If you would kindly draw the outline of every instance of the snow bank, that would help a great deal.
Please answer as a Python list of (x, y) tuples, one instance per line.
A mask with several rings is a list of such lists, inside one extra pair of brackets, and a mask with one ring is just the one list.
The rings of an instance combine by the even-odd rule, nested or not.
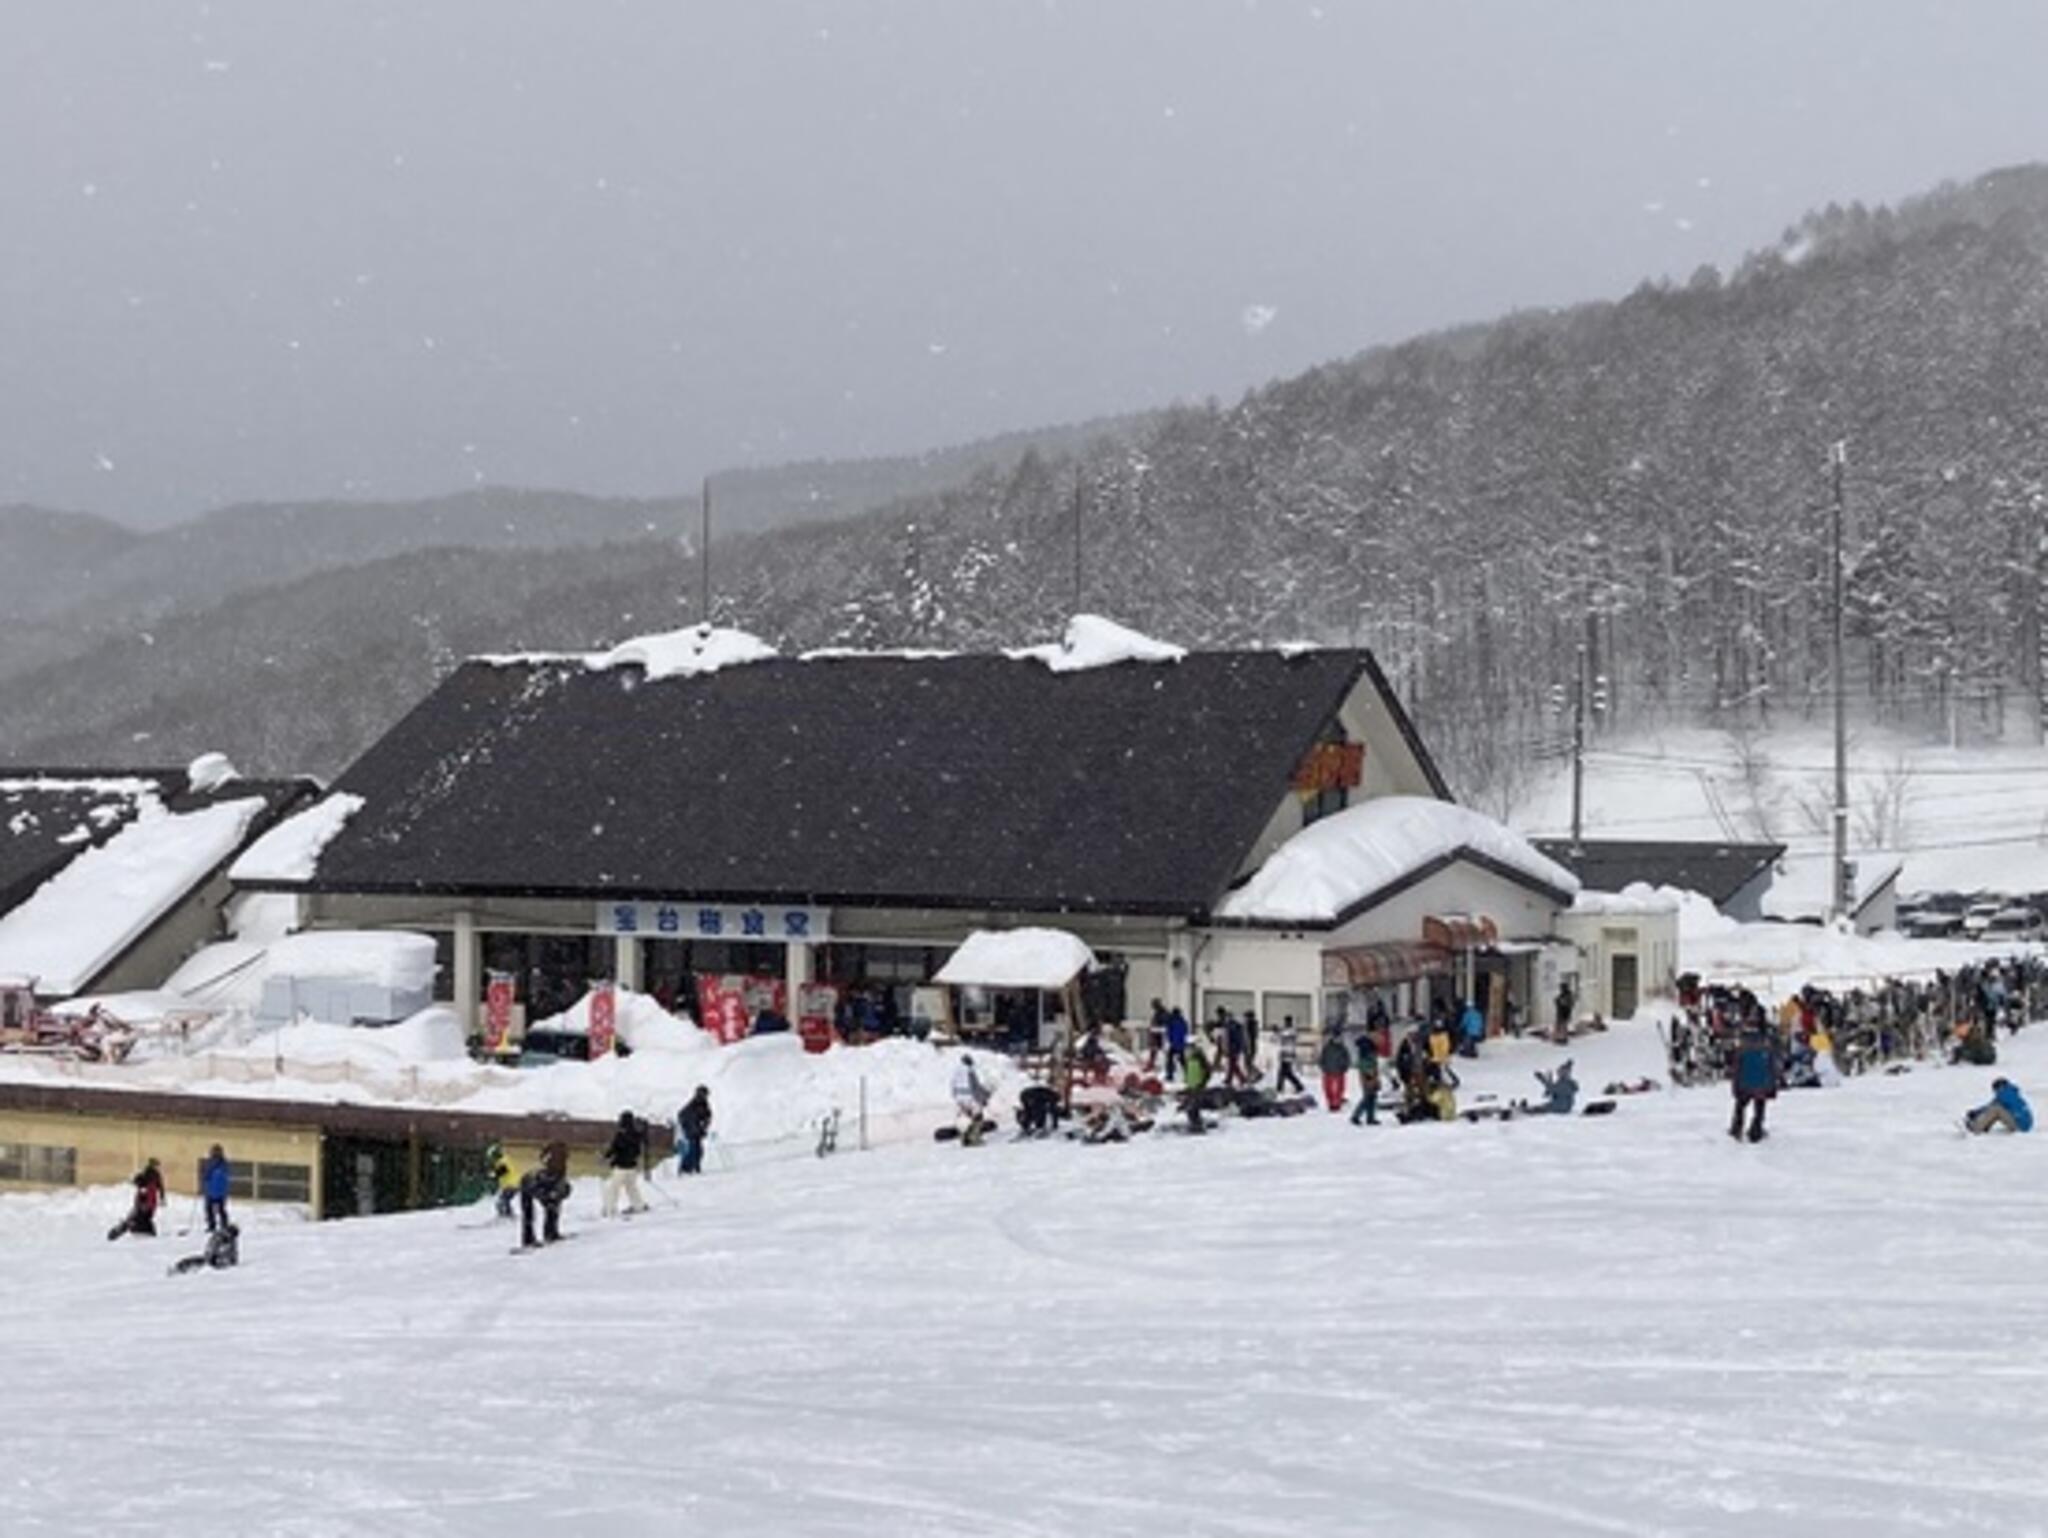
[(1061, 642), (1008, 650), (1005, 654), (1013, 659), (1040, 662), (1055, 672), (1078, 671), (1132, 661), (1151, 662), (1179, 662), (1186, 654), (1185, 649), (1141, 634), (1100, 616), (1079, 613), (1070, 619)]
[(256, 1009), (272, 977), (343, 980), (398, 992), (431, 990), (436, 966), (435, 942), (431, 936), (401, 931), (318, 930), (285, 936), (266, 944), (240, 940), (215, 943), (196, 952), (165, 981), (164, 989), (216, 1007)]
[(255, 841), (230, 867), (229, 878), (235, 881), (305, 881), (313, 878), (320, 853), (364, 803), (360, 796), (340, 793), (331, 795), (279, 823)]
[(1095, 967), (1096, 958), (1085, 942), (1069, 932), (1050, 928), (1026, 927), (1008, 931), (974, 930), (936, 974), (935, 981), (947, 985), (1057, 990), (1081, 972)]
[(223, 802), (186, 813), (171, 813), (152, 799), (141, 804), (133, 821), (98, 848), (86, 850), (0, 921), (0, 973), (18, 972), (37, 976), (39, 992), (73, 994), (92, 979), (234, 853), (264, 806), (262, 799), (248, 798)]
[(301, 1020), (265, 1033), (238, 1046), (216, 1049), (215, 1056), (230, 1058), (285, 1058), (316, 1062), (353, 1062), (372, 1069), (437, 1064), (471, 1065), (460, 1019), (448, 1006), (433, 1006), (388, 1027), (360, 1027)]
[(1423, 797), (1394, 796), (1378, 798), (1323, 818), (1287, 840), (1245, 884), (1227, 896), (1218, 911), (1225, 918), (1274, 922), (1332, 923), (1349, 908), (1392, 883), (1462, 849), (1477, 852), (1565, 893), (1578, 893), (1579, 879), (1504, 825), (1470, 809)]
[[(635, 1053), (646, 1051), (681, 1053), (704, 1051), (719, 1045), (717, 1038), (700, 1028), (687, 1016), (670, 1015), (651, 995), (617, 987), (614, 1002), (616, 1035)], [(589, 1034), (591, 994), (587, 993), (567, 1011), (530, 1023), (528, 1028), (577, 1035)]]

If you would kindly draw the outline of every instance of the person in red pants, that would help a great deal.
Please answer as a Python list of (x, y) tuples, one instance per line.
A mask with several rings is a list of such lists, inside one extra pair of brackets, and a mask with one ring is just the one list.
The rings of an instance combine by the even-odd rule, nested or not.
[(1345, 1099), (1345, 1088), (1352, 1063), (1351, 1052), (1338, 1032), (1327, 1033), (1319, 1058), (1324, 1096), (1328, 1110), (1334, 1113), (1342, 1111)]

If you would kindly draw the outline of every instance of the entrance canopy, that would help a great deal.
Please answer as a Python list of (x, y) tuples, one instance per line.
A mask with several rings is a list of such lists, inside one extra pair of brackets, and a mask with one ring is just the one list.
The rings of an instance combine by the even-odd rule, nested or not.
[(1072, 933), (1056, 929), (1030, 927), (1007, 931), (975, 930), (936, 973), (936, 982), (951, 986), (1060, 991), (1097, 962), (1088, 945)]
[(1494, 948), (1500, 938), (1496, 922), (1486, 915), (1446, 914), (1426, 916), (1422, 925), (1424, 942), (1450, 950), (1469, 950)]
[(1366, 988), (1449, 974), (1452, 969), (1451, 952), (1442, 946), (1421, 942), (1393, 941), (1328, 950), (1323, 953), (1324, 983), (1331, 987)]

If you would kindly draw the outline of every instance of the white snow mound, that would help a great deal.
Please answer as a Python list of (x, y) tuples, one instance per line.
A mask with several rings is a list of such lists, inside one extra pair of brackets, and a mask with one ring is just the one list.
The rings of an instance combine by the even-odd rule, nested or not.
[(321, 852), (364, 803), (360, 796), (334, 793), (279, 823), (256, 840), (232, 865), (228, 874), (233, 881), (300, 881), (313, 879)]
[(1063, 987), (1082, 971), (1094, 968), (1097, 960), (1088, 945), (1070, 932), (1053, 928), (1028, 927), (1005, 931), (975, 930), (936, 973), (936, 981), (946, 985), (1053, 990)]
[(1133, 661), (1150, 662), (1177, 662), (1186, 656), (1185, 649), (1142, 634), (1100, 616), (1079, 613), (1069, 620), (1062, 641), (1006, 651), (1011, 659), (1037, 661), (1055, 672), (1077, 671)]
[(587, 661), (589, 666), (599, 671), (622, 666), (643, 666), (649, 681), (714, 673), (723, 668), (776, 658), (780, 653), (761, 639), (741, 630), (700, 624), (680, 630), (635, 637)]
[(186, 776), (189, 788), (196, 793), (209, 793), (241, 777), (226, 755), (218, 752), (208, 752), (200, 755), (192, 760), (187, 769)]

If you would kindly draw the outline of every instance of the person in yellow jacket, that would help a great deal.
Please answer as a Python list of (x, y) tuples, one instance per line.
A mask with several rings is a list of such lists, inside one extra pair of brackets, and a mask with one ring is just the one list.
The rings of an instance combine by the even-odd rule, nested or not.
[(513, 1204), (519, 1185), (519, 1174), (500, 1144), (493, 1143), (485, 1151), (485, 1167), (493, 1183), (497, 1214), (500, 1218), (509, 1220), (513, 1215)]

